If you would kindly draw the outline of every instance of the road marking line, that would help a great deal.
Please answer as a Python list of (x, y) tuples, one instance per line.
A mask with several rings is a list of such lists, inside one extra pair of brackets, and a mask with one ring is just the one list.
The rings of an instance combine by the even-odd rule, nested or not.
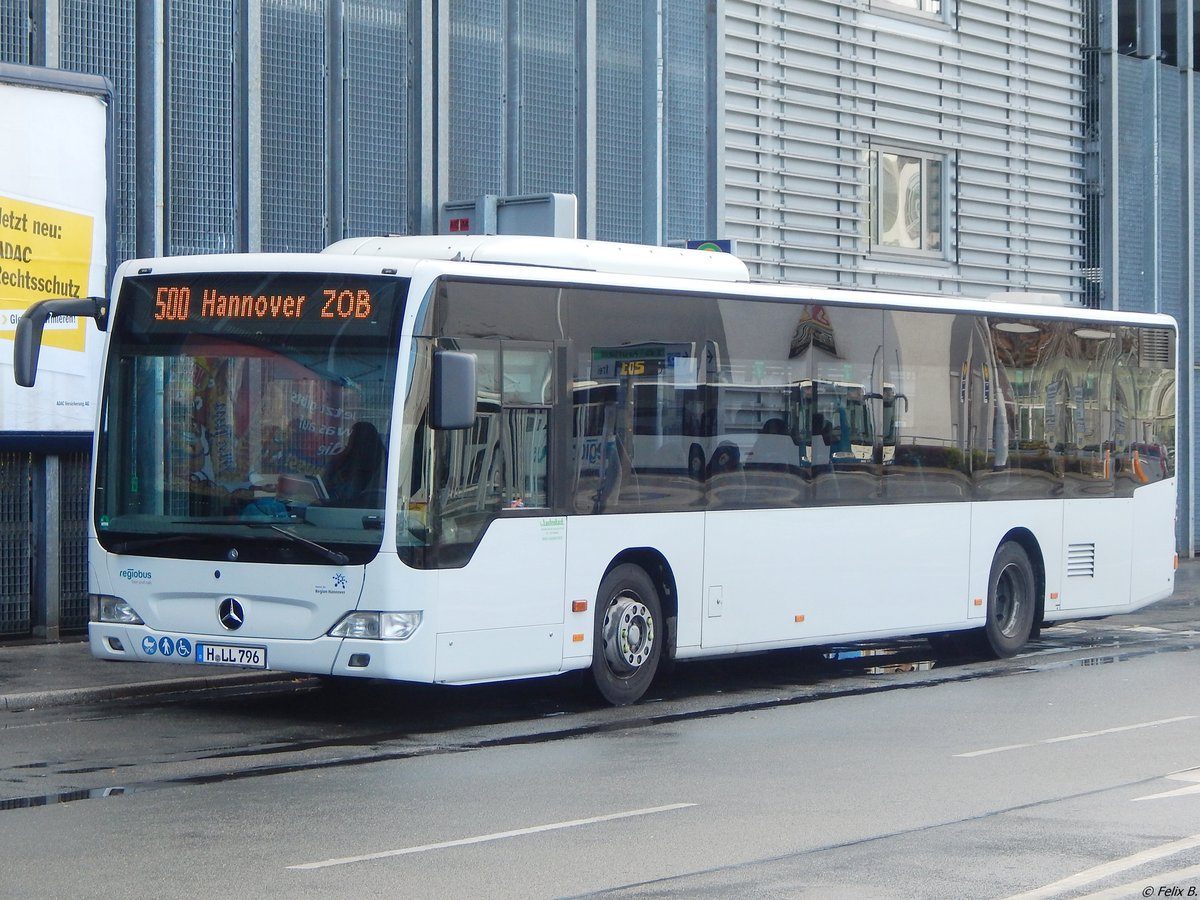
[(1134, 802), (1146, 800), (1170, 798), (1200, 793), (1200, 769), (1193, 769), (1171, 774), (1164, 777), (1171, 780), (1190, 782), (1195, 782), (1186, 787), (1136, 798), (1132, 798)]
[(1010, 745), (956, 754), (955, 758), (971, 758), (1037, 746), (1068, 742), (1118, 733), (1176, 723), (1197, 718), (1193, 715), (1185, 715), (1166, 719), (1140, 723), (1095, 731), (1045, 739), (1029, 743)]
[(1200, 834), (1162, 845), (1086, 870), (1069, 877), (1034, 890), (1010, 897), (1008, 900), (1040, 900), (1058, 895), (1108, 877), (1200, 846)]
[(1150, 896), (1158, 896), (1157, 888), (1161, 886), (1168, 888), (1173, 885), (1186, 885), (1194, 879), (1200, 878), (1200, 864), (1169, 872), (1159, 872), (1148, 878), (1139, 880), (1078, 898), (1078, 900), (1128, 900), (1132, 897), (1145, 896), (1144, 890), (1148, 887), (1155, 891)]
[(550, 831), (559, 830), (689, 808), (698, 805), (693, 803), (678, 803), (658, 807), (638, 809), (581, 819), (536, 826), (448, 841), (354, 856), (288, 866), (290, 870), (310, 870), (444, 849), (483, 843)]
[(1036, 746), (1035, 742), (1018, 744), (956, 754), (956, 758), (972, 758)]
[(1106, 735), (1179, 722), (1194, 718), (1196, 716), (1181, 716), (1172, 718), (1161, 720), (1111, 728), (1092, 732), (1087, 732), (1045, 740), (1040, 743), (1058, 743)]

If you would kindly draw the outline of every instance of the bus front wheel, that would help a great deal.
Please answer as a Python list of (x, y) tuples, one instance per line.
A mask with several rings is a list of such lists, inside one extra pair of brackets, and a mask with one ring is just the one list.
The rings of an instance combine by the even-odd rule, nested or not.
[(984, 649), (1000, 659), (1015, 656), (1031, 637), (1037, 603), (1035, 574), (1027, 553), (1018, 543), (1009, 540), (1000, 546), (993, 560), (988, 582), (987, 619), (983, 632)]
[(596, 688), (604, 699), (614, 705), (628, 705), (640, 699), (648, 688), (658, 668), (665, 632), (657, 589), (645, 570), (634, 564), (622, 564), (611, 570), (601, 582), (597, 597), (591, 673)]

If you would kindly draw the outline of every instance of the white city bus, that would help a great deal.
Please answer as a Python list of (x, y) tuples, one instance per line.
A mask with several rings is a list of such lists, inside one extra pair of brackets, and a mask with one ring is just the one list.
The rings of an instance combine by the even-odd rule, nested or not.
[[(1170, 318), (1061, 307), (750, 283), (742, 263), (724, 255), (550, 238), (488, 237), (348, 239), (319, 254), (227, 255), (129, 261), (117, 272), (111, 301), (49, 301), (27, 312), (17, 335), (17, 380), (32, 382), (41, 324), (49, 314), (94, 314), (108, 335), (96, 433), (90, 538), (91, 650), (101, 658), (461, 684), (589, 670), (603, 698), (618, 705), (640, 699), (662, 661), (911, 635), (959, 636), (1000, 657), (1015, 654), (1044, 622), (1127, 612), (1171, 594), (1175, 559), (1175, 324)], [(740, 452), (717, 466), (657, 451), (721, 429), (734, 414), (767, 430), (772, 450)], [(809, 452), (829, 417), (827, 463)]]

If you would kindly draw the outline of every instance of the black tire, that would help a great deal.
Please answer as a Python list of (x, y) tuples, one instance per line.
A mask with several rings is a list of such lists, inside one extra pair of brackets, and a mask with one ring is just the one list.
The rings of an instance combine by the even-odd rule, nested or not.
[(982, 632), (982, 648), (995, 658), (1008, 658), (1018, 653), (1027, 642), (1032, 634), (1037, 603), (1037, 584), (1033, 567), (1025, 550), (1017, 543), (1010, 541), (1002, 544), (995, 554), (989, 576), (987, 606), (987, 620)]
[(689, 450), (688, 467), (689, 475), (693, 480), (703, 482), (705, 477), (705, 462), (702, 449), (697, 445), (693, 445)]
[(595, 687), (603, 699), (613, 705), (620, 706), (635, 703), (643, 696), (656, 674), (666, 634), (658, 592), (652, 580), (640, 566), (622, 563), (605, 576), (597, 593), (591, 674)]

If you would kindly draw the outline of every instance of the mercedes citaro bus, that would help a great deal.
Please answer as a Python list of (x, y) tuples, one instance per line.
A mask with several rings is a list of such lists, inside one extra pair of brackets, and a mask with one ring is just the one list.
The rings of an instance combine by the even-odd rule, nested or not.
[(89, 529), (92, 652), (103, 658), (461, 684), (588, 670), (602, 697), (617, 705), (638, 700), (664, 661), (912, 635), (957, 637), (997, 656), (1015, 655), (1044, 622), (1127, 612), (1169, 595), (1174, 582), (1176, 325), (1171, 318), (1026, 303), (752, 283), (743, 264), (731, 255), (552, 238), (461, 236), (351, 239), (314, 254), (240, 254), (133, 260), (118, 269), (111, 298), (35, 303), (17, 328), (15, 377), (33, 383), (42, 323), (52, 314), (92, 315), (106, 332)]

